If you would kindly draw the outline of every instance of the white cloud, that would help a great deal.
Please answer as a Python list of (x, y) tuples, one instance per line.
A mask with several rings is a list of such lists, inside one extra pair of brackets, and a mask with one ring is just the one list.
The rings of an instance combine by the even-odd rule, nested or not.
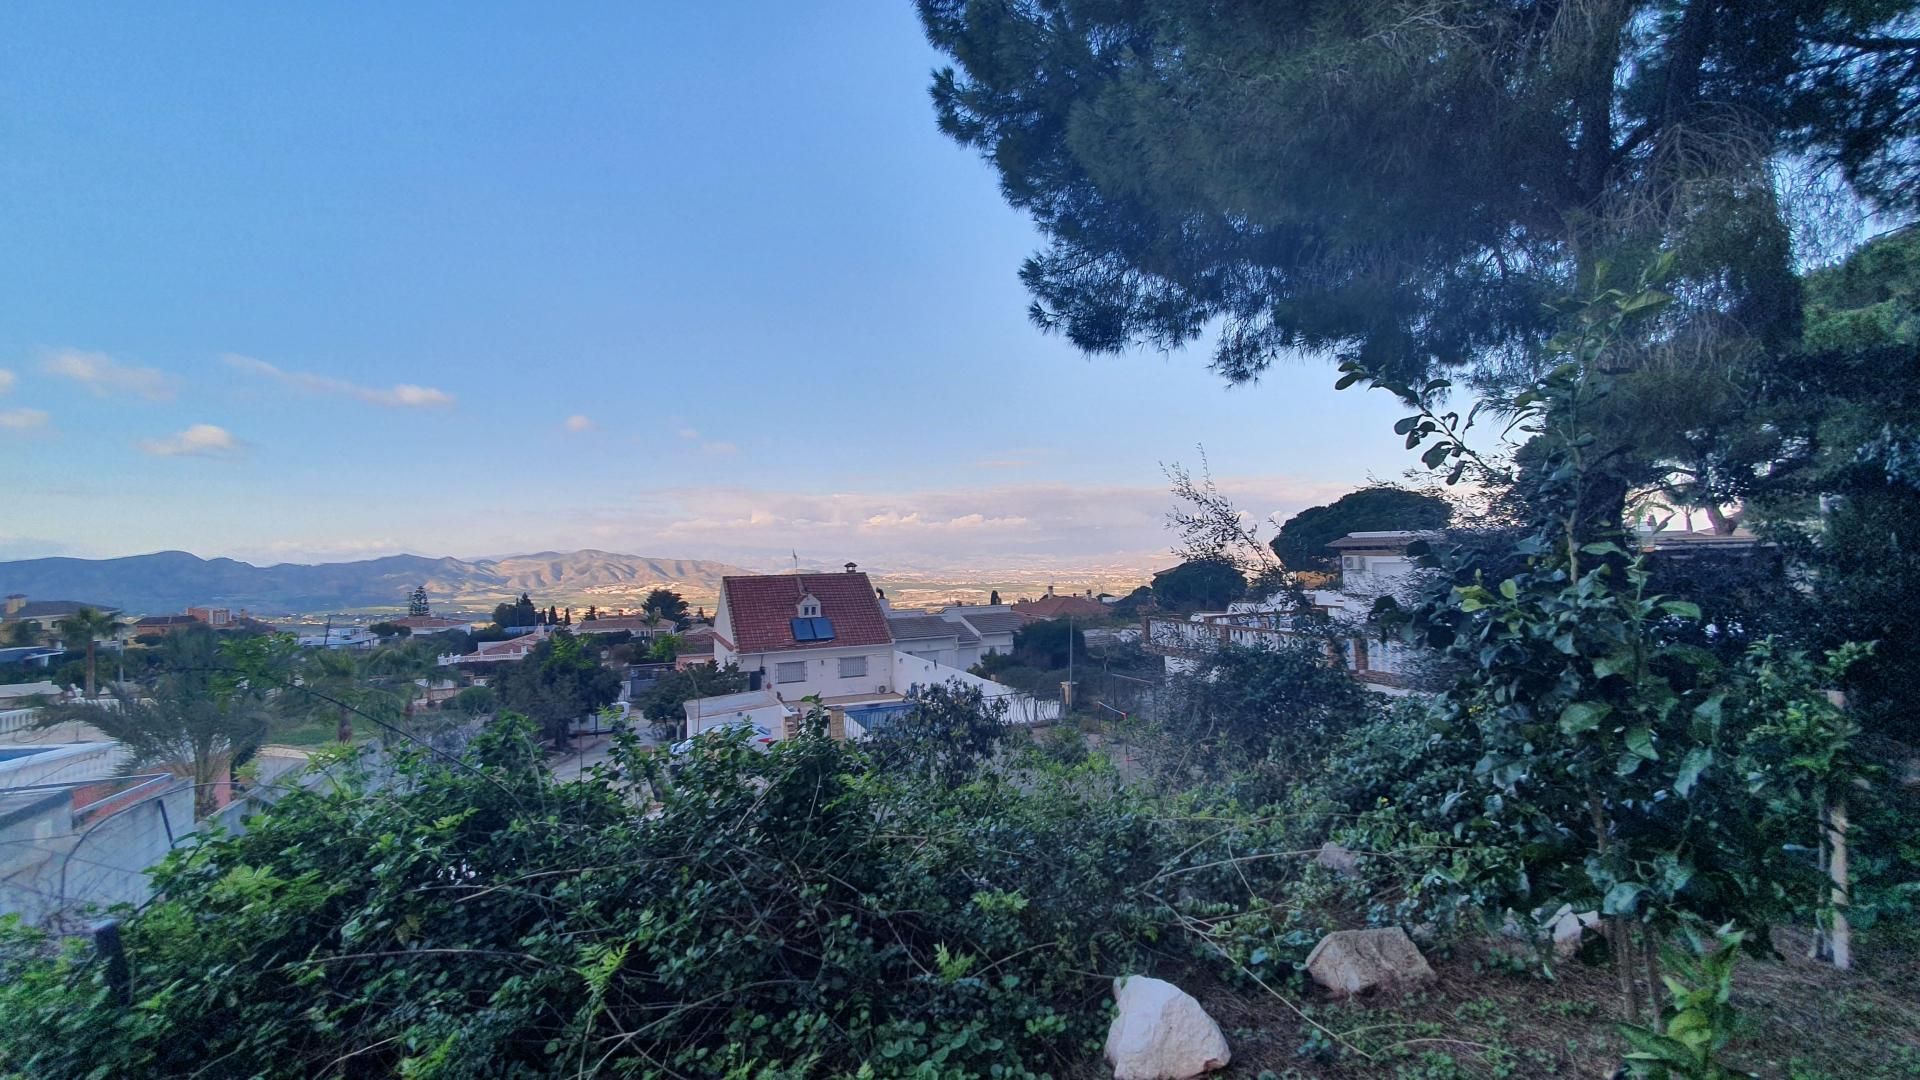
[(49, 421), (49, 414), (43, 410), (28, 408), (17, 408), (8, 410), (0, 410), (0, 429), (20, 431), (44, 427)]
[(589, 417), (581, 414), (576, 414), (566, 418), (562, 425), (565, 431), (572, 433), (577, 433), (595, 430), (597, 426)]
[(0, 368), (0, 394), (10, 391), (16, 380), (16, 375), (11, 370)]
[[(691, 557), (729, 559), (752, 565), (781, 565), (791, 549), (824, 566), (849, 560), (897, 565), (937, 563), (1012, 566), (1034, 561), (1122, 560), (1141, 566), (1167, 566), (1175, 540), (1166, 520), (1176, 501), (1163, 484), (1083, 484), (1038, 482), (893, 492), (812, 493), (752, 488), (700, 487), (642, 492), (624, 507), (580, 513), (562, 527), (561, 546), (591, 540), (591, 546), (640, 553), (691, 553)], [(1216, 478), (1217, 487), (1253, 518), (1283, 517), (1342, 493), (1353, 485), (1283, 476)]]
[(285, 370), (263, 360), (238, 354), (226, 354), (221, 359), (232, 368), (272, 379), (305, 392), (348, 396), (368, 403), (389, 407), (443, 407), (454, 405), (454, 397), (447, 392), (434, 388), (402, 383), (386, 389), (361, 385), (329, 376)]
[(174, 379), (158, 369), (123, 364), (106, 354), (72, 349), (53, 350), (43, 361), (42, 370), (53, 375), (79, 382), (97, 395), (127, 394), (155, 401), (170, 400), (174, 395)]
[(697, 444), (696, 449), (705, 456), (714, 457), (732, 456), (740, 451), (738, 445), (732, 441), (715, 439), (706, 439), (700, 430), (675, 418), (675, 434), (682, 440)]
[(229, 453), (239, 448), (239, 443), (226, 429), (212, 424), (195, 424), (168, 438), (142, 440), (139, 445), (144, 452), (157, 456), (211, 456)]

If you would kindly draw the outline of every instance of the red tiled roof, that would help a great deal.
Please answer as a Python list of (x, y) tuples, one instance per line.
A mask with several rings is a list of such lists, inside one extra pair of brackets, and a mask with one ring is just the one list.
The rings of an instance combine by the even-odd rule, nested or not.
[(673, 622), (666, 620), (651, 620), (645, 616), (599, 616), (593, 620), (576, 620), (571, 628), (576, 634), (589, 633), (615, 633), (623, 631), (651, 631), (672, 630)]
[[(724, 577), (722, 581), (722, 600), (728, 611), (736, 650), (743, 653), (752, 653), (833, 646), (886, 645), (893, 641), (887, 622), (868, 577), (863, 573), (815, 574)], [(822, 616), (831, 620), (836, 634), (832, 642), (797, 642), (792, 635), (791, 620), (798, 615), (797, 605), (804, 594), (810, 594), (820, 601)]]

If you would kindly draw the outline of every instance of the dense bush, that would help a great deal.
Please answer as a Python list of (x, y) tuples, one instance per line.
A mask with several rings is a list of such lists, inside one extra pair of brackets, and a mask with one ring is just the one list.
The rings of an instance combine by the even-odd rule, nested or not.
[(1171, 960), (1207, 959), (1235, 977), (1284, 978), (1314, 939), (1313, 926), (1270, 905), (1299, 863), (1247, 854), (1300, 846), (1275, 816), (1238, 814), (1206, 794), (1158, 803), (1120, 784), (1102, 761), (953, 786), (919, 781), (916, 769), (875, 770), (862, 752), (811, 734), (759, 754), (737, 738), (703, 736), (673, 767), (626, 744), (611, 763), (578, 782), (554, 783), (542, 768), (529, 724), (507, 718), (476, 740), (463, 764), (404, 758), (397, 782), (379, 785), (344, 765), (338, 783), (289, 796), (241, 836), (214, 839), (170, 859), (158, 873), (164, 897), (125, 924), (134, 1001), (115, 1005), (101, 964), (77, 952), (49, 961), (29, 934), (0, 938), (0, 1074), (36, 1077), (398, 1075), (423, 1078), (670, 1074), (729, 1075), (1027, 1075), (1087, 1057), (1104, 1026), (1108, 978)]

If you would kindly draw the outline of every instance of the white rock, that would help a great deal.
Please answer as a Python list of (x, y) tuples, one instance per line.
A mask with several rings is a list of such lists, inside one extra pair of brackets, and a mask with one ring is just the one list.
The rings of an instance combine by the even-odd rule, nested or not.
[(1317, 854), (1314, 861), (1319, 865), (1330, 870), (1338, 877), (1351, 879), (1359, 876), (1360, 870), (1358, 855), (1339, 844), (1329, 841), (1324, 844)]
[(1114, 1080), (1186, 1080), (1226, 1066), (1232, 1054), (1217, 1024), (1193, 997), (1167, 981), (1141, 976), (1122, 976), (1113, 981), (1118, 1010), (1108, 1035), (1104, 1056), (1114, 1068)]
[(1389, 985), (1400, 985), (1432, 978), (1434, 973), (1412, 940), (1398, 926), (1378, 929), (1339, 931), (1328, 934), (1309, 955), (1306, 963), (1309, 974), (1322, 986), (1342, 997)]
[(1566, 960), (1578, 953), (1585, 932), (1590, 929), (1598, 931), (1602, 919), (1597, 911), (1574, 913), (1569, 905), (1563, 905), (1550, 920), (1553, 953), (1557, 959)]

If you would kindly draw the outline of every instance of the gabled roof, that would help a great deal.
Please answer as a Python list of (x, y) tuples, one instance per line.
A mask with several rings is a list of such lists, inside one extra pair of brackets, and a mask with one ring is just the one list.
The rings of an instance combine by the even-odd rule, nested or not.
[(507, 639), (479, 643), (475, 650), (477, 654), (486, 654), (535, 648), (544, 638), (544, 634), (530, 633)]
[(1017, 632), (1028, 620), (1017, 613), (1009, 611), (970, 612), (962, 608), (958, 612), (948, 611), (947, 618), (957, 615), (981, 635)]
[(645, 631), (657, 632), (672, 631), (675, 625), (672, 621), (663, 619), (651, 620), (641, 615), (628, 616), (599, 616), (593, 620), (576, 620), (571, 628), (575, 634), (594, 633), (609, 633)]
[(895, 642), (930, 640), (956, 638), (960, 644), (978, 644), (979, 638), (971, 627), (961, 622), (928, 615), (896, 615), (888, 617), (888, 623)]
[[(866, 573), (732, 576), (722, 578), (721, 601), (727, 610), (736, 652), (749, 653), (828, 647), (889, 645), (893, 640), (886, 617)], [(820, 615), (833, 623), (834, 637), (829, 641), (802, 642), (795, 639), (791, 625), (803, 596), (810, 594), (821, 603)]]
[(105, 604), (66, 600), (49, 600), (45, 601), (28, 601), (9, 617), (21, 619), (41, 619), (53, 617), (65, 617), (74, 615), (84, 608), (92, 608), (103, 613), (111, 615), (120, 612), (118, 608)]

